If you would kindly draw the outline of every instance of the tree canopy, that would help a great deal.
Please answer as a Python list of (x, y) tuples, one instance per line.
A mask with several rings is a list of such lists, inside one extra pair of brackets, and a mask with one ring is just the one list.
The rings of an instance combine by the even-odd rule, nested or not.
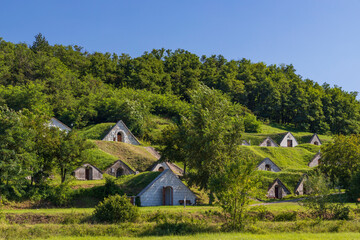
[[(38, 108), (52, 114), (65, 123), (78, 128), (105, 121), (112, 121), (109, 112), (116, 112), (124, 106), (127, 110), (115, 117), (138, 119), (133, 114), (140, 116), (140, 121), (146, 121), (146, 115), (150, 113), (179, 118), (187, 110), (190, 100), (190, 92), (198, 89), (202, 84), (227, 94), (232, 102), (240, 104), (261, 119), (283, 124), (290, 124), (300, 129), (320, 133), (350, 134), (360, 132), (360, 105), (356, 98), (357, 92), (347, 92), (337, 86), (331, 87), (327, 84), (322, 85), (298, 75), (293, 65), (267, 65), (262, 62), (254, 63), (247, 59), (229, 60), (220, 55), (204, 56), (200, 57), (188, 51), (181, 49), (174, 50), (154, 49), (138, 57), (132, 57), (126, 54), (104, 53), (97, 52), (89, 53), (79, 46), (50, 45), (41, 33), (36, 35), (34, 43), (30, 46), (23, 43), (16, 44), (0, 39), (0, 103), (17, 110), (25, 108), (31, 109)], [(140, 135), (144, 134), (144, 124), (135, 121), (128, 126)]]

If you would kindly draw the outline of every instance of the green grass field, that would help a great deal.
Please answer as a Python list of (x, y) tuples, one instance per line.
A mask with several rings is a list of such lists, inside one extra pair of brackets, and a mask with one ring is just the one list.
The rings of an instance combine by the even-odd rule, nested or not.
[(151, 237), (89, 237), (91, 236), (83, 237), (53, 237), (50, 239), (57, 240), (62, 240), (66, 239), (73, 240), (113, 240), (117, 239), (126, 240), (134, 239), (161, 240), (185, 240), (202, 239), (206, 240), (210, 239), (223, 240), (230, 240), (234, 239), (239, 240), (318, 240), (322, 239), (331, 240), (355, 240), (360, 239), (360, 233), (284, 233), (260, 234), (238, 233), (223, 233), (219, 234), (198, 234), (190, 236), (167, 236), (159, 237), (161, 236)]

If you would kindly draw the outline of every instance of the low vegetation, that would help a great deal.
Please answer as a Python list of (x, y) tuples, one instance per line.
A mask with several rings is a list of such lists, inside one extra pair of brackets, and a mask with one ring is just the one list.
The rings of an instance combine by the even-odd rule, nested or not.
[(93, 215), (95, 219), (99, 222), (115, 223), (128, 222), (132, 222), (136, 220), (139, 216), (139, 211), (137, 207), (130, 203), (130, 202), (126, 195), (113, 195), (106, 198), (95, 207), (95, 210)]

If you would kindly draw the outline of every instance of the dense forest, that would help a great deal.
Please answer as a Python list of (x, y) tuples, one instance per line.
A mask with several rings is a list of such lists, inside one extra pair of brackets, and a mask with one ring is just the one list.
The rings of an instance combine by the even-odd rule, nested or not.
[(32, 112), (54, 116), (73, 128), (81, 128), (88, 125), (103, 122), (114, 122), (122, 118), (138, 136), (143, 137), (146, 133), (147, 117), (152, 114), (168, 117), (176, 121), (190, 109), (189, 93), (203, 85), (224, 92), (233, 102), (243, 106), (241, 114), (248, 116), (256, 115), (258, 119), (284, 124), (288, 124), (300, 129), (320, 133), (348, 134), (360, 132), (360, 103), (356, 99), (357, 93), (353, 92), (349, 93), (336, 86), (332, 87), (327, 84), (321, 85), (311, 80), (302, 78), (292, 65), (267, 65), (262, 62), (254, 63), (247, 59), (237, 61), (225, 59), (222, 55), (204, 56), (200, 57), (183, 49), (174, 50), (156, 49), (134, 58), (126, 54), (90, 53), (78, 46), (50, 45), (43, 35), (38, 34), (31, 46), (23, 43), (16, 44), (0, 39), (0, 104), (15, 110), (28, 109)]

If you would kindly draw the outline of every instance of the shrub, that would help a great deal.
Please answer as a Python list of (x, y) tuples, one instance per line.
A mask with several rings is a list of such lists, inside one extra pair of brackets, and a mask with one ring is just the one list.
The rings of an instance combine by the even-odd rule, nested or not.
[(289, 211), (285, 212), (282, 212), (276, 215), (275, 214), (274, 221), (295, 221), (297, 217), (297, 213), (294, 211)]
[(360, 172), (358, 172), (352, 177), (349, 188), (347, 190), (347, 194), (349, 198), (349, 200), (353, 201), (357, 201), (360, 197), (360, 183), (359, 185), (360, 179)]
[(108, 175), (106, 176), (105, 177), (105, 182), (106, 180), (104, 187), (104, 197), (106, 197), (110, 195), (122, 194), (123, 192), (116, 184), (116, 178), (112, 176)]
[(65, 182), (49, 190), (49, 193), (48, 200), (57, 206), (65, 206), (69, 204), (73, 197), (73, 191), (66, 181)]
[(139, 215), (139, 211), (137, 207), (132, 205), (126, 195), (121, 196), (119, 195), (113, 195), (106, 198), (95, 207), (94, 216), (95, 219), (100, 222), (108, 222), (113, 223), (133, 221), (137, 219)]

